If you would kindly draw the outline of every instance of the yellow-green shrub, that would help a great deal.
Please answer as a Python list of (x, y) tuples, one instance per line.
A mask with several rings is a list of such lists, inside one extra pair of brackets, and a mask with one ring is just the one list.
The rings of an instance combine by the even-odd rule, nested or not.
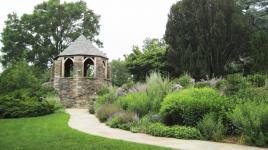
[(214, 112), (220, 114), (225, 111), (228, 110), (229, 106), (227, 98), (223, 96), (221, 96), (219, 92), (214, 89), (210, 88), (192, 88), (190, 89), (186, 89), (179, 92), (175, 92), (168, 94), (164, 100), (164, 101), (161, 106), (160, 113), (162, 117), (164, 122), (168, 124), (177, 124), (194, 126), (197, 122), (201, 120), (205, 114), (212, 112)]

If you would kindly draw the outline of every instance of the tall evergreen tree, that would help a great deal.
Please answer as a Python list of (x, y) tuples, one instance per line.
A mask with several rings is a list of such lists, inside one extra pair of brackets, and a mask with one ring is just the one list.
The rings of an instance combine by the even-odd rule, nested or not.
[(196, 78), (201, 78), (210, 75), (220, 76), (226, 73), (225, 67), (231, 62), (247, 56), (250, 53), (249, 42), (251, 27), (247, 18), (233, 0), (182, 0), (173, 5), (171, 8), (166, 27), (165, 38), (166, 42), (170, 46), (167, 52), (168, 61), (175, 69), (178, 74), (185, 72), (188, 72)]

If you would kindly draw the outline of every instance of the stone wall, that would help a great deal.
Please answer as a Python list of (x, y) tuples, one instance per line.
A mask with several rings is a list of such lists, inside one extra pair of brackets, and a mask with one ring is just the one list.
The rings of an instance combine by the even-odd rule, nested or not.
[(101, 85), (105, 83), (106, 81), (101, 80), (97, 79), (87, 78), (73, 78), (69, 77), (71, 78), (60, 78), (59, 81), (59, 92), (60, 98), (65, 107), (70, 108), (81, 108), (88, 107), (90, 101), (95, 101), (97, 89), (101, 87)]

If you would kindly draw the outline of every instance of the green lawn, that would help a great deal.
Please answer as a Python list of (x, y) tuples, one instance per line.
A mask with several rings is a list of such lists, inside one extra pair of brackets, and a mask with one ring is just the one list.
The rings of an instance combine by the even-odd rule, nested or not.
[(69, 116), (66, 113), (60, 112), (54, 114), (40, 117), (33, 118), (11, 119), (0, 119), (0, 149), (3, 150), (127, 150), (163, 150), (167, 148), (162, 148), (148, 145), (138, 144), (116, 140), (109, 139), (96, 136), (88, 135), (70, 128), (69, 128), (67, 124)]

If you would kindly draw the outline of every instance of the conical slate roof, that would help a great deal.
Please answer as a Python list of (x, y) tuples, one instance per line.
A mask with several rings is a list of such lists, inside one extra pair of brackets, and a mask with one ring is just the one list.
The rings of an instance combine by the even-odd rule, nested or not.
[(87, 55), (94, 56), (99, 56), (107, 58), (107, 56), (101, 51), (94, 46), (91, 41), (87, 39), (82, 35), (81, 35), (73, 42), (62, 52), (57, 56), (69, 56), (82, 55), (89, 56)]

